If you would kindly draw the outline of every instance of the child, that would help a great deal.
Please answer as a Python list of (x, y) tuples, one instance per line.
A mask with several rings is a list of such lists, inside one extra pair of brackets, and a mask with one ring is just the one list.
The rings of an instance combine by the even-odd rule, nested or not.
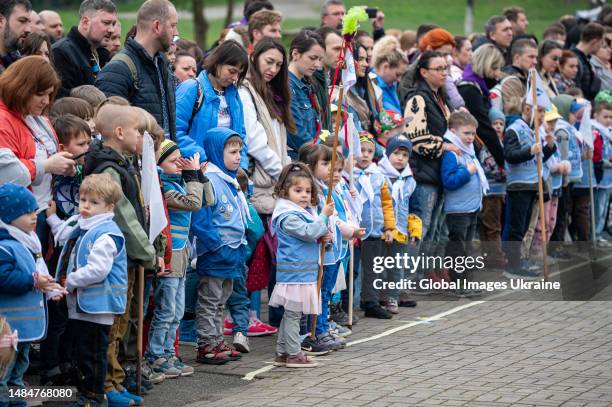
[[(479, 155), (479, 160), (482, 164), (490, 189), (483, 198), (482, 205), (482, 209), (479, 215), (480, 225), (480, 237), (483, 253), (487, 253), (486, 260), (487, 267), (503, 269), (507, 264), (507, 260), (501, 246), (502, 220), (506, 191), (506, 176), (503, 167), (499, 167), (493, 156), (485, 145), (481, 145)], [(489, 111), (489, 120), (496, 133), (501, 147), (503, 143), (505, 124), (505, 115), (499, 110), (492, 107)], [(477, 139), (476, 143), (480, 144)]]
[(41, 244), (35, 233), (38, 205), (32, 193), (25, 188), (12, 183), (5, 183), (0, 188), (0, 282), (0, 308), (5, 319), (18, 334), (18, 343), (15, 358), (8, 369), (8, 374), (0, 378), (0, 394), (8, 394), (7, 386), (25, 387), (23, 377), (29, 365), (30, 342), (41, 340), (46, 335), (47, 321), (44, 298), (41, 293), (52, 293), (53, 299), (59, 300), (64, 291), (49, 274), (41, 253)]
[(60, 99), (55, 103), (51, 109), (50, 114), (51, 118), (57, 118), (68, 114), (72, 114), (86, 121), (90, 128), (90, 132), (92, 136), (96, 133), (94, 118), (94, 110), (88, 102), (74, 97), (66, 97), (61, 99)]
[[(381, 172), (392, 186), (392, 195), (394, 211), (394, 215), (397, 221), (397, 233), (395, 238), (402, 246), (397, 249), (402, 252), (406, 251), (408, 244), (412, 245), (422, 238), (422, 226), (420, 208), (415, 207), (414, 202), (410, 205), (410, 199), (416, 186), (408, 160), (412, 150), (412, 142), (404, 135), (393, 136), (387, 143), (385, 155), (378, 163)], [(388, 299), (386, 309), (393, 314), (399, 313), (398, 306), (412, 307), (416, 306), (416, 302), (405, 297), (400, 302), (400, 290), (387, 290)], [(402, 268), (394, 269), (397, 273), (388, 276), (388, 281), (401, 281), (404, 277)]]
[(598, 182), (598, 186), (595, 198), (595, 217), (596, 221), (595, 232), (598, 247), (606, 248), (611, 247), (612, 243), (602, 237), (602, 235), (606, 221), (606, 215), (612, 194), (612, 135), (609, 128), (612, 124), (612, 104), (609, 102), (602, 101), (595, 104), (594, 115), (592, 122), (593, 130), (595, 138), (595, 152), (597, 153), (594, 159), (596, 168), (596, 172), (599, 176)]
[[(476, 231), (477, 219), (482, 203), (482, 199), (489, 187), (484, 171), (477, 158), (473, 144), (476, 136), (476, 130), (478, 123), (472, 115), (466, 112), (460, 111), (451, 114), (449, 121), (449, 128), (444, 136), (445, 141), (453, 144), (461, 150), (461, 155), (451, 151), (444, 152), (442, 157), (441, 176), (445, 193), (444, 208), (446, 223), (449, 233), (449, 241), (446, 248), (446, 255), (456, 259), (463, 258), (469, 254), (471, 243)], [(454, 269), (451, 271), (453, 280), (461, 285), (454, 292), (461, 297), (469, 297), (479, 293), (464, 288), (463, 281), (467, 280), (467, 271)]]
[(172, 254), (170, 266), (162, 275), (158, 275), (157, 284), (155, 288), (155, 309), (149, 332), (149, 342), (146, 356), (154, 371), (164, 373), (165, 377), (190, 376), (194, 371), (193, 367), (184, 364), (174, 351), (174, 343), (179, 322), (183, 316), (185, 299), (185, 274), (189, 259), (189, 251), (187, 243), (192, 212), (199, 210), (202, 206), (203, 187), (204, 177), (200, 170), (199, 153), (190, 159), (182, 158), (177, 144), (170, 140), (163, 140), (160, 145), (158, 163), (162, 171), (161, 179), (168, 208), (172, 242)]
[[(529, 226), (533, 207), (537, 204), (536, 200), (538, 191), (538, 178), (543, 174), (538, 174), (535, 154), (542, 154), (544, 163), (555, 152), (556, 148), (552, 134), (546, 134), (546, 144), (543, 148), (542, 143), (536, 143), (534, 133), (527, 123), (531, 120), (532, 108), (523, 100), (520, 107), (510, 106), (508, 111), (513, 115), (507, 119), (508, 125), (504, 139), (504, 155), (506, 160), (508, 205), (512, 208), (507, 212), (509, 228), (506, 256), (508, 260), (508, 269), (503, 274), (508, 278), (537, 279), (539, 274), (527, 269), (525, 264), (521, 265), (521, 243)], [(543, 122), (545, 110), (538, 106), (537, 113)]]
[(243, 275), (245, 266), (246, 224), (249, 217), (248, 205), (236, 179), (236, 171), (240, 167), (241, 151), (243, 144), (241, 137), (229, 128), (214, 128), (207, 131), (203, 144), (209, 162), (206, 173), (212, 184), (214, 196), (214, 204), (195, 213), (192, 218), (192, 230), (196, 237), (196, 245), (198, 257), (196, 270), (200, 277), (198, 286), (197, 317), (198, 349), (196, 362), (216, 365), (239, 359), (241, 354), (225, 344), (223, 337), (223, 314), (224, 306), (232, 292), (233, 279)]
[(307, 167), (300, 162), (284, 167), (274, 192), (279, 197), (272, 216), (272, 230), (277, 235), (278, 245), (276, 256), (277, 260), (276, 284), (270, 298), (270, 305), (275, 307), (284, 306), (284, 312), (278, 334), (275, 365), (291, 368), (307, 368), (319, 366), (302, 352), (300, 346), (300, 321), (303, 314), (320, 314), (321, 304), (317, 290), (317, 281), (320, 250), (318, 240), (326, 236), (330, 237), (327, 224), (334, 211), (333, 201), (323, 206), (322, 212), (317, 218), (311, 208), (318, 204), (317, 189), (314, 178)]
[(103, 143), (96, 142), (92, 143), (85, 162), (84, 175), (100, 173), (107, 173), (121, 186), (123, 195), (114, 207), (115, 221), (124, 235), (128, 261), (128, 279), (127, 304), (125, 312), (121, 315), (116, 316), (109, 336), (108, 365), (105, 389), (110, 405), (128, 405), (142, 402), (142, 398), (129, 393), (122, 385), (125, 378), (125, 373), (118, 360), (119, 349), (128, 326), (137, 266), (153, 270), (155, 263), (155, 250), (149, 241), (147, 233), (143, 200), (137, 173), (125, 155), (136, 154), (142, 136), (138, 130), (140, 123), (138, 111), (132, 107), (106, 104), (98, 110), (95, 120), (96, 127), (103, 137)]
[[(373, 270), (374, 257), (378, 256), (391, 255), (391, 245), (394, 239), (395, 221), (391, 192), (387, 182), (377, 166), (373, 161), (375, 150), (375, 143), (369, 134), (363, 132), (360, 137), (361, 153), (354, 169), (356, 188), (359, 194), (359, 198), (363, 204), (360, 227), (365, 228), (365, 235), (360, 250), (355, 250), (355, 256), (360, 255), (361, 259), (362, 283), (361, 306), (365, 311), (365, 316), (381, 319), (392, 319), (392, 314), (384, 308), (379, 305), (380, 298), (379, 293), (373, 286), (374, 279), (377, 278)], [(381, 238), (387, 244), (381, 245)]]
[(89, 103), (94, 111), (106, 98), (105, 94), (99, 89), (92, 85), (82, 85), (74, 88), (70, 91), (70, 97), (81, 99)]
[[(61, 255), (56, 277), (68, 291), (67, 302), (69, 318), (67, 332), (78, 333), (71, 335), (74, 353), (73, 357), (84, 380), (79, 385), (80, 398), (79, 405), (102, 405), (105, 401), (104, 386), (105, 382), (109, 333), (115, 317), (124, 313), (127, 301), (128, 280), (127, 273), (127, 257), (124, 237), (117, 225), (113, 220), (115, 204), (123, 197), (120, 187), (109, 174), (94, 174), (84, 178), (79, 191), (79, 213), (64, 223), (54, 214), (52, 209), (48, 211), (49, 216), (47, 220), (57, 241), (65, 244)], [(76, 225), (72, 226), (70, 220), (76, 220)]]

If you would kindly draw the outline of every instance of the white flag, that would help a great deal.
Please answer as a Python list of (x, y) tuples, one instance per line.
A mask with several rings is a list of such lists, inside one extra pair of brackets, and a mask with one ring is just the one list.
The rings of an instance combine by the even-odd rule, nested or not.
[(348, 132), (348, 143), (349, 155), (353, 155), (355, 157), (360, 157), (361, 153), (361, 150), (359, 138), (359, 133), (356, 128), (354, 124), (353, 117), (353, 113), (347, 113), (347, 120), (345, 124), (341, 129), (339, 133), (339, 138), (344, 142), (344, 138), (346, 133), (345, 126), (347, 126)]
[(527, 91), (525, 96), (527, 105), (533, 106), (534, 104), (531, 85), (532, 83), (532, 75), (536, 74), (535, 75), (536, 79), (536, 94), (537, 106), (542, 107), (548, 110), (553, 106), (546, 90), (546, 86), (537, 71), (531, 70), (529, 74), (527, 85)]
[(342, 82), (344, 93), (347, 93), (352, 86), (356, 83), (356, 77), (355, 66), (352, 52), (347, 48), (345, 58), (345, 64), (346, 68), (342, 70)]
[(144, 135), (142, 161), (142, 188), (145, 205), (149, 210), (149, 219), (150, 223), (149, 232), (149, 240), (151, 244), (168, 224), (164, 209), (160, 184), (155, 156), (153, 139), (146, 131)]
[(587, 102), (586, 106), (584, 107), (584, 111), (582, 117), (579, 128), (579, 132), (581, 133), (583, 140), (585, 144), (589, 149), (593, 149), (594, 145), (592, 129), (591, 120), (591, 104)]

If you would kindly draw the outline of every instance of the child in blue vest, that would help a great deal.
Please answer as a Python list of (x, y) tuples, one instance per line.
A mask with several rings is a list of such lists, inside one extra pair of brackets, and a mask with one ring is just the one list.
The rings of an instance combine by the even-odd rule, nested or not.
[(149, 341), (146, 355), (154, 371), (163, 373), (166, 378), (191, 375), (194, 371), (193, 367), (184, 364), (176, 354), (174, 347), (177, 329), (184, 312), (185, 298), (185, 275), (190, 255), (187, 243), (191, 221), (191, 213), (199, 210), (202, 206), (204, 176), (200, 170), (199, 153), (188, 159), (182, 157), (177, 144), (167, 138), (160, 144), (158, 166), (162, 169), (161, 179), (168, 209), (170, 228), (172, 239), (172, 254), (171, 263), (159, 277), (155, 289), (155, 307), (149, 331)]
[[(504, 139), (504, 154), (506, 162), (507, 180), (507, 205), (511, 206), (507, 214), (509, 218), (509, 225), (508, 242), (506, 246), (506, 256), (508, 260), (508, 269), (503, 274), (508, 278), (538, 279), (539, 275), (534, 271), (529, 270), (525, 263), (521, 264), (521, 243), (529, 226), (532, 210), (537, 201), (538, 187), (538, 177), (543, 176), (537, 172), (536, 154), (542, 154), (542, 163), (546, 162), (556, 149), (554, 138), (550, 133), (546, 135), (545, 144), (535, 142), (535, 135), (529, 124), (532, 114), (532, 108), (523, 99), (520, 113), (516, 107), (507, 118), (507, 127)], [(537, 113), (540, 117), (540, 123), (544, 120), (545, 108), (537, 107)]]
[[(394, 213), (397, 225), (397, 231), (394, 238), (398, 244), (397, 249), (401, 253), (406, 252), (413, 256), (416, 249), (415, 243), (422, 238), (422, 232), (421, 209), (415, 205), (415, 200), (411, 198), (416, 186), (408, 160), (412, 150), (412, 142), (404, 135), (398, 135), (387, 141), (385, 154), (378, 163), (379, 168), (391, 186), (391, 193), (393, 201)], [(416, 302), (407, 298), (406, 293), (400, 299), (400, 290), (387, 290), (388, 299), (386, 309), (393, 314), (399, 313), (399, 306), (410, 307), (416, 306)], [(414, 274), (405, 274), (403, 269), (399, 268), (390, 269), (387, 277), (388, 281), (400, 281), (404, 278), (414, 278)], [(415, 273), (414, 269), (407, 272)]]
[[(458, 147), (462, 154), (460, 155), (452, 151), (443, 152), (441, 171), (445, 197), (444, 208), (446, 223), (449, 233), (449, 241), (446, 248), (446, 256), (450, 256), (458, 263), (469, 254), (471, 247), (471, 242), (476, 232), (478, 214), (482, 206), (482, 199), (488, 190), (489, 186), (485, 173), (479, 162), (473, 145), (476, 135), (477, 121), (470, 113), (459, 111), (450, 115), (449, 122), (449, 128), (444, 135), (445, 142), (449, 142)], [(454, 292), (459, 296), (472, 296), (479, 293), (463, 288), (463, 281), (467, 279), (468, 271), (462, 266), (456, 266), (451, 271), (451, 277), (461, 286)]]
[(293, 368), (302, 368), (315, 367), (319, 365), (301, 352), (300, 321), (303, 315), (315, 315), (321, 312), (321, 299), (317, 290), (317, 279), (320, 261), (320, 249), (319, 240), (325, 237), (324, 242), (332, 237), (328, 229), (328, 222), (334, 211), (333, 201), (323, 206), (321, 213), (318, 217), (312, 208), (318, 204), (317, 186), (309, 169), (303, 163), (294, 163), (284, 167), (275, 190), (278, 199), (272, 217), (271, 226), (278, 239), (276, 280), (276, 284), (270, 298), (269, 306), (285, 308), (278, 334), (275, 365)]
[(198, 257), (196, 270), (199, 275), (197, 309), (198, 352), (196, 362), (216, 365), (239, 359), (241, 354), (225, 344), (223, 337), (223, 319), (224, 306), (232, 292), (233, 279), (243, 276), (245, 263), (246, 227), (247, 221), (250, 216), (246, 199), (236, 179), (236, 172), (240, 166), (241, 158), (242, 138), (229, 128), (214, 128), (207, 131), (203, 141), (208, 163), (206, 174), (211, 183), (214, 196), (214, 204), (194, 213), (192, 217), (192, 230), (196, 238), (196, 245)]
[(356, 258), (361, 257), (362, 287), (361, 296), (361, 308), (365, 310), (365, 316), (381, 319), (392, 319), (392, 314), (380, 305), (380, 293), (374, 286), (374, 280), (379, 277), (373, 270), (374, 257), (388, 255), (393, 257), (392, 248), (396, 226), (391, 190), (385, 177), (373, 161), (375, 150), (375, 144), (369, 133), (361, 133), (360, 138), (361, 153), (353, 170), (355, 177), (355, 185), (363, 206), (360, 226), (365, 228), (365, 235), (361, 242), (361, 249), (355, 251)]
[(105, 383), (110, 330), (116, 316), (125, 313), (128, 286), (127, 267), (127, 255), (124, 235), (113, 220), (115, 206), (122, 196), (121, 188), (109, 174), (94, 174), (85, 178), (79, 190), (79, 215), (73, 216), (63, 223), (54, 212), (50, 214), (48, 221), (56, 240), (64, 246), (56, 273), (56, 279), (68, 290), (67, 302), (69, 319), (67, 328), (68, 332), (77, 333), (73, 335), (73, 357), (84, 379), (79, 386), (81, 397), (79, 404), (101, 405), (105, 403)]
[(612, 194), (612, 135), (610, 132), (610, 125), (612, 125), (612, 106), (611, 102), (601, 101), (595, 104), (593, 121), (591, 121), (595, 140), (595, 149), (599, 158), (595, 164), (596, 174), (599, 174), (598, 185), (595, 197), (595, 233), (598, 246), (604, 248), (611, 247), (612, 243), (603, 238), (602, 235), (606, 221), (606, 215)]
[[(0, 282), (0, 314), (4, 316), (12, 329), (17, 331), (18, 341), (16, 355), (5, 377), (0, 377), (0, 406), (8, 406), (8, 386), (24, 387), (23, 376), (29, 366), (29, 356), (30, 342), (44, 339), (47, 329), (47, 322), (44, 293), (48, 293), (55, 300), (59, 300), (64, 291), (49, 274), (41, 252), (41, 244), (35, 232), (38, 206), (34, 195), (25, 188), (12, 183), (7, 183), (0, 186)], [(26, 405), (25, 401), (12, 403), (11, 405)]]

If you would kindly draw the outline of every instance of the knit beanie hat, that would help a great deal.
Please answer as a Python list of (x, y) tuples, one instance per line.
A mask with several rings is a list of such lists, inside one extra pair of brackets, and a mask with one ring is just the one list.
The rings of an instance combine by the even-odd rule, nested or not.
[(165, 139), (160, 145), (160, 155), (158, 161), (158, 165), (159, 165), (166, 159), (175, 151), (179, 149), (177, 144), (173, 141), (169, 139)]
[(0, 218), (4, 223), (8, 224), (19, 217), (25, 214), (36, 211), (39, 208), (37, 202), (34, 196), (29, 190), (22, 186), (12, 183), (6, 183), (0, 186)]
[(490, 123), (492, 125), (495, 121), (500, 120), (505, 123), (505, 117), (504, 113), (500, 110), (496, 108), (490, 108), (488, 115)]
[(374, 145), (375, 143), (372, 134), (366, 131), (361, 131), (363, 132), (359, 132), (359, 139), (360, 143), (367, 142), (371, 143)]
[(401, 148), (405, 148), (408, 152), (410, 154), (412, 150), (412, 144), (410, 140), (403, 134), (395, 136), (390, 139), (387, 144), (385, 152), (388, 158), (396, 149)]

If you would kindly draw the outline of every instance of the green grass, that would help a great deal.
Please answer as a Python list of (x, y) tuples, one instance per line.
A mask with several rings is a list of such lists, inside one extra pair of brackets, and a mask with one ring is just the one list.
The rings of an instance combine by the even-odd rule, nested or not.
[[(415, 30), (420, 24), (433, 23), (449, 30), (454, 34), (463, 34), (464, 15), (466, 2), (458, 0), (432, 0), (424, 4), (423, 0), (367, 0), (368, 6), (380, 8), (386, 14), (385, 23), (385, 28), (398, 28), (404, 30)], [(530, 22), (529, 31), (535, 33), (539, 38), (547, 26), (564, 14), (573, 14), (576, 9), (588, 8), (588, 0), (516, 0), (511, 2), (497, 0), (486, 2), (482, 0), (475, 0), (474, 31), (483, 31), (484, 24), (489, 17), (496, 14), (501, 14), (502, 9), (511, 4), (523, 7), (526, 11)], [(283, 31), (289, 32), (308, 25), (318, 25), (318, 19), (286, 19), (283, 23)], [(66, 30), (70, 27), (77, 24), (78, 20), (76, 9), (60, 11)], [(211, 20), (208, 35), (208, 45), (215, 41), (222, 29), (223, 20)], [(182, 38), (193, 39), (193, 21), (182, 19), (179, 23), (179, 33)], [(120, 11), (135, 11), (141, 2), (134, 0), (119, 4)], [(136, 22), (132, 19), (121, 19), (124, 34)], [(189, 9), (190, 0), (178, 0), (177, 4), (179, 9)], [(348, 7), (366, 3), (362, 0), (344, 0)], [(226, 4), (224, 0), (206, 0), (206, 6)], [(370, 29), (370, 24), (363, 28)]]

